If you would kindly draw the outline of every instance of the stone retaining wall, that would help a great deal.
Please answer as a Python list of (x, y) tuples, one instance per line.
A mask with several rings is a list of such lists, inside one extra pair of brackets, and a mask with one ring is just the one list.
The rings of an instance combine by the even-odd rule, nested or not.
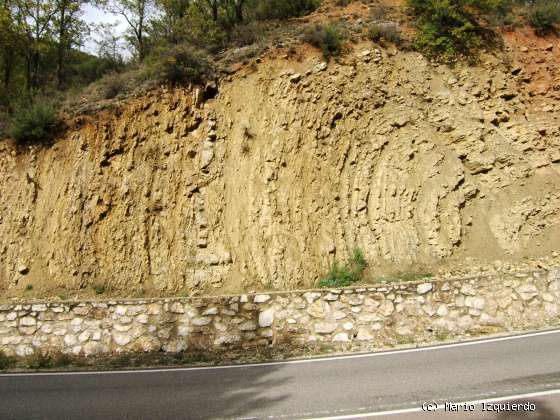
[(220, 297), (73, 302), (9, 304), (0, 305), (0, 349), (10, 355), (26, 356), (38, 351), (56, 351), (89, 355), (114, 352), (163, 350), (169, 352), (196, 349), (212, 350), (227, 347), (249, 348), (289, 343), (321, 342), (338, 344), (353, 343), (367, 343), (379, 348), (399, 343), (432, 340), (440, 335), (455, 336), (470, 334), (490, 329), (494, 332), (547, 326), (559, 316), (560, 268), (546, 272), (499, 274), (486, 277), (388, 285), (337, 290), (303, 291)]

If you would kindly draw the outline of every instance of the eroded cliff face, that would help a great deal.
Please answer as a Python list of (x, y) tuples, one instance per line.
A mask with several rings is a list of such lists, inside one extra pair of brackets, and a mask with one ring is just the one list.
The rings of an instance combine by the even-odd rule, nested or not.
[(200, 94), (186, 90), (158, 91), (132, 101), (115, 114), (86, 119), (53, 147), (17, 153), (9, 142), (0, 143), (0, 286), (7, 297), (31, 283), (46, 294), (103, 284), (117, 294), (207, 292), (312, 286), (326, 271), (334, 259), (343, 260), (354, 247), (361, 247), (368, 261), (370, 278), (388, 268), (433, 267), (497, 259), (514, 261), (547, 255), (560, 248), (560, 139), (558, 90), (550, 89), (535, 96), (529, 90), (530, 75), (490, 57), (478, 67), (460, 66), (454, 69), (432, 65), (418, 54), (370, 50), (365, 46), (336, 63), (324, 64), (315, 56), (296, 62), (273, 58), (222, 81), (216, 97), (200, 103)]

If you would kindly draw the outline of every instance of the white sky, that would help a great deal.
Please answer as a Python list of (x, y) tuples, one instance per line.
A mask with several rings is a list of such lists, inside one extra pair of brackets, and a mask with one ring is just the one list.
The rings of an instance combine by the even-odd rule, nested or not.
[[(127, 29), (127, 24), (123, 17), (111, 14), (89, 3), (84, 6), (84, 13), (83, 18), (85, 22), (89, 24), (96, 23), (96, 24), (103, 23), (117, 23), (116, 33), (123, 34)], [(96, 53), (95, 34), (92, 30), (91, 36), (86, 41), (83, 49), (89, 53)]]

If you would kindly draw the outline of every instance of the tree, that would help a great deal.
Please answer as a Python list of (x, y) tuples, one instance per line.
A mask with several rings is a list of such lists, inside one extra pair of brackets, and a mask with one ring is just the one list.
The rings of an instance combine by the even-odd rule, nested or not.
[(82, 0), (54, 0), (56, 11), (53, 21), (57, 39), (57, 84), (60, 89), (64, 84), (64, 67), (66, 52), (71, 49), (73, 45), (80, 45), (83, 35), (87, 32), (87, 28), (85, 24), (80, 18), (82, 11), (82, 7), (84, 3)]
[(143, 61), (147, 53), (146, 36), (146, 31), (150, 9), (152, 6), (152, 0), (109, 0), (104, 3), (106, 10), (113, 14), (122, 16), (127, 23), (132, 33), (133, 42), (139, 61)]
[(17, 60), (16, 53), (24, 47), (24, 34), (17, 8), (11, 0), (4, 0), (0, 7), (0, 42), (2, 77), (2, 84), (4, 92), (8, 90), (13, 74), (15, 65)]
[(213, 22), (217, 23), (218, 21), (219, 14), (220, 0), (205, 0), (207, 5), (210, 9), (212, 20)]
[(18, 5), (23, 21), (28, 44), (26, 62), (26, 71), (27, 87), (28, 91), (37, 88), (39, 84), (39, 70), (41, 54), (46, 50), (48, 38), (51, 34), (51, 22), (56, 12), (55, 4), (49, 0), (18, 0)]
[(190, 0), (157, 0), (156, 5), (161, 10), (161, 17), (151, 22), (151, 32), (157, 40), (168, 42), (172, 44), (176, 44), (184, 40), (184, 27), (186, 24), (187, 16), (191, 7), (195, 3)]
[(121, 53), (122, 47), (119, 35), (115, 31), (117, 24), (113, 23), (114, 24), (97, 24), (94, 30), (97, 34), (97, 38), (95, 42), (97, 46), (97, 55), (101, 58), (106, 59), (113, 67), (120, 67), (124, 61)]

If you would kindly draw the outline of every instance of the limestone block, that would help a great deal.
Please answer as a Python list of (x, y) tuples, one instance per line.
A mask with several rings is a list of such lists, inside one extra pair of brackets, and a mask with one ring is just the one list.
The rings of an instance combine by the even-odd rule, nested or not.
[(324, 318), (326, 311), (325, 309), (329, 306), (325, 302), (318, 300), (317, 300), (308, 307), (306, 312), (310, 315), (315, 318)]
[(321, 293), (315, 292), (306, 292), (308, 293), (304, 293), (303, 297), (304, 297), (306, 301), (310, 304), (314, 302), (321, 297)]
[(430, 304), (426, 304), (422, 306), (422, 310), (429, 316), (431, 317), (432, 316), (436, 313), (436, 309)]
[(153, 304), (148, 304), (147, 309), (147, 313), (150, 315), (156, 315), (160, 314), (161, 310), (161, 305), (156, 303), (151, 303)]
[(84, 353), (86, 356), (97, 355), (105, 352), (106, 348), (101, 344), (97, 342), (89, 342), (84, 344), (82, 348)]
[(535, 297), (539, 294), (538, 288), (534, 285), (532, 284), (524, 284), (516, 289), (516, 291), (523, 300), (526, 301), (530, 300)]
[(213, 342), (215, 346), (220, 346), (229, 344), (233, 344), (238, 342), (241, 341), (241, 337), (239, 335), (225, 334), (217, 337)]
[(34, 326), (37, 324), (37, 320), (33, 317), (29, 316), (27, 316), (20, 319), (19, 324), (21, 326), (27, 327)]
[(262, 294), (264, 295), (256, 295), (254, 298), (254, 303), (264, 303), (271, 299), (269, 295)]
[(433, 289), (433, 285), (430, 283), (422, 283), (424, 284), (419, 284), (417, 287), (417, 293), (420, 294), (424, 294), (432, 290)]
[(137, 315), (135, 319), (136, 319), (136, 321), (142, 324), (147, 324), (149, 320), (149, 318), (147, 314), (139, 314), (141, 315)]
[(343, 325), (344, 330), (348, 331), (353, 329), (354, 325), (352, 322), (345, 322)]
[(329, 334), (335, 331), (335, 330), (337, 326), (335, 323), (323, 322), (319, 322), (315, 324), (314, 331), (319, 334)]
[(21, 344), (17, 346), (15, 352), (17, 356), (24, 357), (32, 355), (34, 353), (34, 349), (29, 345), (25, 344)]
[(363, 328), (359, 328), (357, 333), (356, 340), (361, 341), (369, 341), (374, 339), (374, 337), (367, 329)]
[(71, 347), (77, 344), (78, 341), (75, 335), (73, 334), (68, 334), (64, 336), (64, 342), (66, 346)]
[(461, 288), (460, 291), (463, 295), (468, 296), (475, 296), (476, 294), (476, 292), (473, 285), (469, 283), (465, 283)]
[(257, 323), (254, 321), (250, 320), (240, 324), (238, 327), (241, 331), (253, 331), (257, 329)]
[(210, 307), (203, 311), (202, 314), (204, 316), (210, 315), (214, 315), (218, 314), (218, 308), (216, 307)]
[(73, 312), (77, 315), (84, 316), (88, 315), (91, 310), (91, 308), (87, 306), (78, 306), (74, 308), (73, 307)]
[(357, 318), (357, 323), (361, 325), (366, 324), (368, 324), (381, 321), (382, 320), (378, 315), (369, 313), (363, 313), (365, 314), (360, 314)]
[(115, 314), (119, 316), (123, 316), (126, 315), (127, 311), (127, 307), (123, 305), (118, 305), (115, 309)]
[(449, 312), (449, 311), (446, 305), (442, 304), (438, 307), (436, 314), (441, 317), (445, 317)]
[(348, 342), (350, 341), (347, 333), (342, 332), (334, 335), (333, 340), (333, 342)]
[(476, 297), (468, 296), (465, 300), (465, 306), (478, 310), (483, 310), (485, 306), (485, 299), (481, 297)]
[(274, 316), (274, 311), (273, 309), (269, 309), (260, 313), (258, 323), (261, 328), (269, 327), (273, 324)]
[(207, 325), (211, 323), (211, 318), (205, 317), (197, 317), (192, 320), (192, 325), (199, 326), (203, 326)]
[(182, 303), (180, 302), (172, 302), (169, 306), (169, 312), (177, 314), (181, 314), (185, 313), (184, 307)]
[(328, 293), (323, 299), (327, 301), (337, 301), (339, 297), (339, 295), (334, 293)]
[(22, 342), (23, 341), (23, 337), (19, 336), (5, 336), (7, 337), (2, 337), (0, 340), (0, 344), (3, 346), (16, 345)]
[(379, 313), (380, 313), (384, 316), (390, 316), (394, 311), (394, 305), (391, 301), (387, 300), (384, 300), (380, 305), (378, 309)]
[(89, 340), (91, 336), (91, 331), (87, 330), (84, 330), (78, 337), (78, 341), (81, 343), (83, 343)]
[(129, 331), (132, 327), (132, 325), (130, 324), (123, 324), (117, 323), (113, 325), (113, 327), (114, 329), (119, 332), (125, 332)]
[(130, 343), (132, 339), (129, 335), (124, 333), (114, 332), (112, 335), (113, 341), (119, 346), (125, 346)]
[(341, 311), (334, 311), (332, 314), (332, 319), (336, 320), (340, 320), (346, 318), (347, 316), (347, 314), (345, 312)]

